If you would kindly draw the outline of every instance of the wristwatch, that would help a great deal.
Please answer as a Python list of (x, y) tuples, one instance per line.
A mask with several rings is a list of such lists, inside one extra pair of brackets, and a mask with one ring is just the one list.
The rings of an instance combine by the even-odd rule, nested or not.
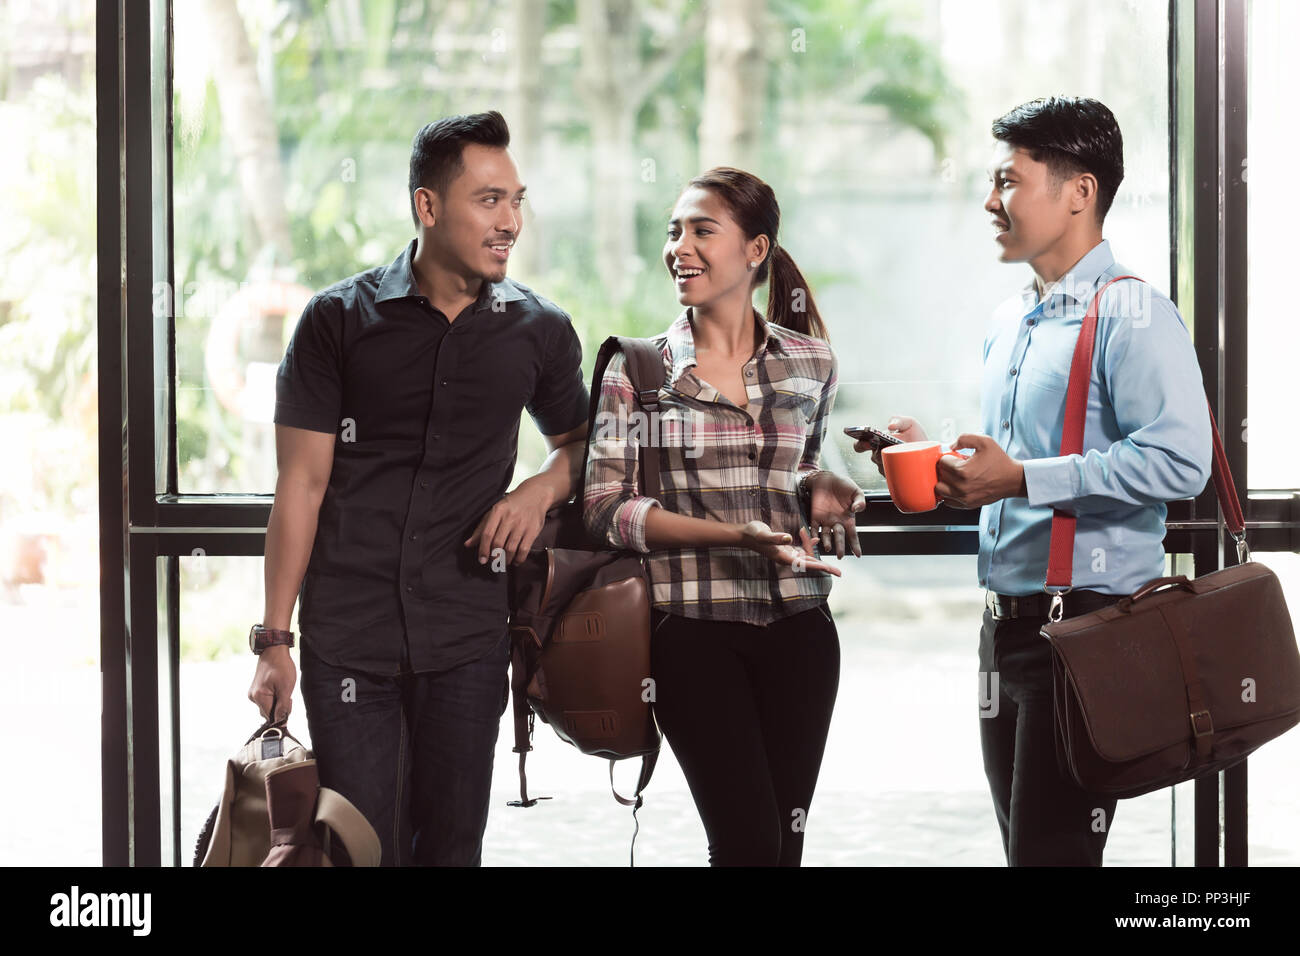
[(265, 628), (260, 624), (256, 624), (250, 629), (249, 642), (250, 649), (254, 654), (259, 655), (268, 647), (278, 645), (294, 646), (294, 633), (288, 630)]

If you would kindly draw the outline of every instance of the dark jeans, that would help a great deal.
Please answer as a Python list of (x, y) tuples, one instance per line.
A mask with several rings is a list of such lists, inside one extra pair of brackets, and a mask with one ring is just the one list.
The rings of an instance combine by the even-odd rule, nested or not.
[[(980, 638), (981, 705), (980, 730), (984, 764), (1009, 866), (1100, 866), (1107, 836), (1114, 819), (1117, 799), (1084, 791), (1058, 768), (1054, 738), (1053, 694), (1050, 645), (1038, 632), (1045, 620), (1037, 617), (995, 621), (986, 608)], [(1070, 617), (1113, 603), (1118, 597), (1083, 595), (1063, 616)], [(993, 672), (997, 681), (997, 694), (991, 694)]]
[(382, 865), (479, 865), (489, 805), (494, 749), (508, 694), (508, 636), (504, 631), (499, 645), (483, 658), (444, 672), (411, 673), (407, 664), (399, 676), (381, 676), (325, 663), (304, 640), (301, 650), (301, 687), (321, 785), (336, 790), (352, 802), (372, 824), (382, 842)]
[(697, 620), (653, 611), (652, 665), (656, 718), (684, 773), (708, 836), (710, 865), (800, 865), (804, 833), (838, 688), (840, 651), (836, 628), (824, 604), (764, 627), (740, 623)]

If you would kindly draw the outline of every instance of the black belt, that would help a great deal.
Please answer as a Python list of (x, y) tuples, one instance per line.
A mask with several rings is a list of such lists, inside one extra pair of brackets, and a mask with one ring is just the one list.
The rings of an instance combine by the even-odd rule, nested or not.
[[(986, 590), (986, 608), (991, 612), (993, 619), (998, 621), (1022, 618), (1035, 618), (1046, 620), (1053, 595), (1043, 592), (1027, 595), (1003, 595)], [(1090, 590), (1081, 589), (1070, 591), (1062, 595), (1064, 616), (1071, 616), (1096, 610), (1117, 602), (1122, 595), (1112, 595)]]

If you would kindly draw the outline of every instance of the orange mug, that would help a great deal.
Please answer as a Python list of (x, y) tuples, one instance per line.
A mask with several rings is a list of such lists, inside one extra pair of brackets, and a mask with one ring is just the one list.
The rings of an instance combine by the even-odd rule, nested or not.
[(899, 511), (906, 513), (916, 513), (934, 510), (942, 500), (935, 497), (934, 487), (938, 479), (937, 464), (941, 456), (952, 455), (964, 460), (970, 457), (954, 450), (942, 452), (940, 441), (919, 441), (884, 447), (881, 452), (883, 468), (890, 496)]

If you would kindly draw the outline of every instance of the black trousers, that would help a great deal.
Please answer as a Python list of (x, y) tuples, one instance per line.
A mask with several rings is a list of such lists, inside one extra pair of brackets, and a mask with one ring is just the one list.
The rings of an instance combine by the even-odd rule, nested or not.
[[(1038, 632), (1045, 621), (1039, 617), (995, 621), (985, 609), (979, 647), (981, 703), (980, 732), (984, 764), (1009, 866), (1100, 866), (1106, 840), (1114, 818), (1117, 799), (1083, 791), (1059, 769), (1055, 753), (1050, 645)], [(1065, 611), (1065, 618), (1089, 612), (1118, 600), (1117, 596), (1082, 594)]]
[(825, 604), (762, 627), (743, 623), (699, 620), (653, 611), (652, 668), (656, 719), (683, 771), (707, 833), (710, 865), (799, 866), (804, 834), (838, 688), (840, 653), (837, 630)]

